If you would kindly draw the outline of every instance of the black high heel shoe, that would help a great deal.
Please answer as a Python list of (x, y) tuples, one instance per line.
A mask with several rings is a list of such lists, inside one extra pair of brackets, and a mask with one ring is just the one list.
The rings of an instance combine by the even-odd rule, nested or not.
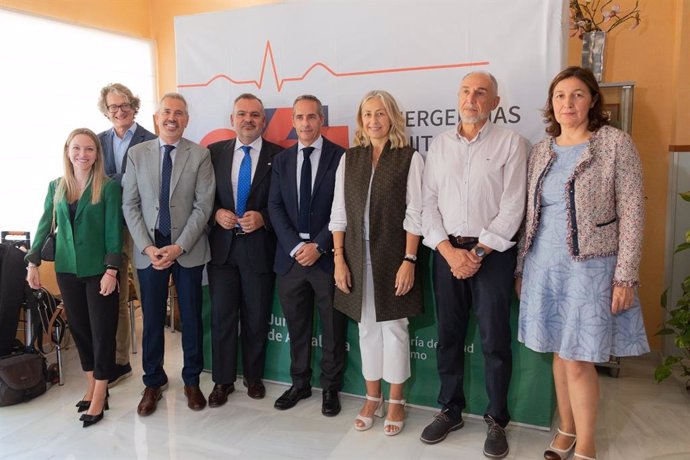
[(77, 411), (79, 413), (83, 412), (89, 409), (91, 401), (81, 400), (80, 401), (76, 403)]
[[(90, 408), (91, 401), (85, 400), (80, 400), (80, 401), (76, 403), (77, 411), (79, 413), (86, 411)], [(104, 410), (109, 410), (108, 401), (109, 395), (109, 391), (107, 391), (106, 394), (105, 402), (104, 406)]]
[(101, 413), (96, 415), (83, 414), (80, 419), (83, 423), (83, 428), (85, 428), (95, 424), (102, 420), (104, 416), (104, 412), (102, 410)]
[[(81, 400), (76, 405), (78, 414), (79, 413), (84, 412), (88, 410), (90, 407), (91, 401)], [(104, 405), (104, 410), (109, 410), (109, 406), (107, 398), (106, 399)]]

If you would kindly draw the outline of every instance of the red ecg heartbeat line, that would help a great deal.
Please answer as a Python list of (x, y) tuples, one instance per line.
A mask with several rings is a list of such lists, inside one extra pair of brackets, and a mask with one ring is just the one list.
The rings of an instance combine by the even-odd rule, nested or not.
[(357, 76), (381, 74), (436, 70), (489, 65), (489, 61), (484, 61), (450, 64), (432, 65), (369, 70), (348, 72), (336, 72), (327, 65), (321, 62), (315, 62), (300, 77), (293, 77), (279, 78), (278, 72), (275, 61), (270, 41), (267, 41), (262, 62), (260, 75), (258, 80), (236, 80), (225, 74), (219, 74), (214, 76), (209, 80), (203, 83), (177, 84), (178, 88), (206, 87), (217, 80), (226, 80), (231, 83), (238, 85), (254, 85), (258, 90), (263, 87), (266, 72), (267, 62), (270, 58), (274, 80), (278, 92), (282, 91), (283, 86), (288, 82), (295, 82), (304, 80), (314, 69), (318, 67), (322, 68), (336, 78), (343, 78)]

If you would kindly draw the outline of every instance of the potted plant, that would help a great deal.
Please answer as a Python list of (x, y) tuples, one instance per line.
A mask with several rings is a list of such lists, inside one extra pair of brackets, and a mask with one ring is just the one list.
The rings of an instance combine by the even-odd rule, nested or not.
[[(672, 335), (674, 344), (679, 350), (681, 354), (670, 355), (664, 358), (663, 362), (655, 369), (655, 380), (660, 382), (672, 375), (674, 370), (679, 370), (681, 378), (686, 378), (686, 389), (690, 391), (690, 274), (684, 278), (681, 284), (682, 293), (674, 308), (668, 306), (667, 290), (661, 295), (661, 305), (669, 313), (669, 319), (665, 321), (661, 328), (655, 335)], [(675, 253), (681, 252), (690, 249), (690, 229), (685, 233), (685, 241), (676, 247)], [(679, 194), (683, 200), (690, 202), (690, 191)]]
[(583, 40), (581, 65), (592, 70), (597, 81), (602, 81), (604, 66), (604, 52), (607, 33), (625, 23), (631, 24), (631, 29), (635, 28), (641, 23), (639, 4), (637, 0), (634, 7), (628, 13), (623, 13), (619, 5), (612, 4), (613, 0), (570, 0), (570, 20), (571, 36), (576, 36)]
[(613, 0), (570, 0), (571, 37), (577, 35), (581, 40), (585, 33), (596, 32), (609, 32), (626, 22), (631, 21), (631, 25), (630, 30), (636, 28), (641, 22), (639, 5), (639, 1), (636, 1), (635, 5), (628, 13), (623, 13), (619, 5), (615, 4), (611, 5)]

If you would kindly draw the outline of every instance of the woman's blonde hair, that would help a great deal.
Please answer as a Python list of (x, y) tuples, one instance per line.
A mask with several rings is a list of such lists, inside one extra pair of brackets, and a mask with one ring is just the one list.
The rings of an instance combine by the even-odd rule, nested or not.
[(54, 202), (58, 202), (64, 197), (69, 204), (79, 199), (80, 195), (80, 189), (75, 176), (73, 166), (69, 157), (69, 146), (73, 139), (78, 135), (86, 135), (94, 142), (96, 149), (96, 159), (91, 169), (90, 176), (87, 183), (91, 183), (91, 204), (97, 204), (100, 200), (102, 188), (106, 178), (104, 167), (104, 157), (100, 141), (95, 133), (87, 128), (77, 128), (71, 132), (65, 142), (63, 156), (64, 175), (60, 180), (56, 190)]
[(391, 143), (391, 148), (399, 148), (409, 145), (409, 140), (405, 133), (405, 128), (404, 119), (397, 103), (391, 94), (382, 90), (374, 90), (365, 94), (359, 105), (356, 117), (357, 128), (354, 137), (354, 146), (369, 146), (371, 142), (364, 129), (362, 119), (362, 115), (363, 105), (372, 98), (376, 98), (380, 99), (389, 118), (391, 124), (388, 136)]

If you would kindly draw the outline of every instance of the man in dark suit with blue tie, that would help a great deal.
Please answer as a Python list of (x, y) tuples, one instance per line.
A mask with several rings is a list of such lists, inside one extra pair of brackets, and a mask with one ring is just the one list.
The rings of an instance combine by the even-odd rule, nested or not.
[(322, 332), (322, 351), (320, 383), (323, 390), (322, 413), (327, 416), (336, 416), (341, 410), (338, 394), (341, 388), (345, 364), (345, 339), (346, 317), (333, 308), (334, 282), (333, 275), (332, 236), (328, 228), (334, 192), (335, 173), (344, 149), (321, 136), (320, 130), (324, 120), (323, 106), (315, 96), (304, 95), (297, 98), (293, 105), (293, 123), (299, 142), (276, 156), (273, 166), (273, 175), (269, 199), (269, 213), (278, 240), (274, 268), (278, 276), (278, 293), (285, 316), (290, 340), (292, 386), (274, 403), (277, 409), (284, 410), (293, 407), (300, 400), (311, 396), (311, 359), (314, 307), (315, 302), (318, 309)]
[(209, 238), (212, 259), (207, 266), (212, 307), (212, 378), (215, 384), (209, 398), (209, 407), (221, 407), (233, 391), (237, 374), (238, 334), (241, 338), (244, 383), (251, 398), (260, 399), (266, 395), (263, 382), (266, 348), (275, 277), (272, 268), (276, 242), (267, 207), (273, 157), (283, 148), (260, 137), (265, 126), (265, 115), (262, 101), (253, 94), (242, 94), (235, 99), (230, 120), (238, 138), (214, 143), (209, 146), (216, 179), (214, 211)]
[[(98, 105), (100, 111), (112, 122), (112, 128), (102, 132), (98, 135), (104, 155), (106, 175), (115, 180), (122, 186), (122, 178), (126, 170), (127, 158), (127, 152), (129, 148), (142, 142), (154, 139), (156, 136), (134, 121), (140, 107), (140, 99), (132, 93), (130, 89), (119, 83), (111, 83), (101, 89)], [(131, 337), (130, 331), (128, 270), (132, 257), (133, 244), (131, 236), (125, 224), (123, 231), (123, 240), (121, 264), (119, 268), (120, 281), (118, 323), (116, 337), (116, 360), (115, 373), (109, 381), (109, 388), (132, 375), (132, 370), (129, 360), (129, 352)], [(135, 269), (133, 269), (135, 284), (139, 290)]]
[(199, 386), (199, 376), (203, 368), (202, 275), (204, 266), (210, 259), (210, 252), (205, 230), (212, 214), (215, 180), (209, 150), (182, 137), (189, 120), (187, 105), (183, 95), (168, 92), (161, 100), (155, 119), (161, 136), (133, 147), (128, 153), (128, 163), (123, 192), (123, 213), (135, 244), (134, 261), (140, 279), (143, 321), (142, 358), (145, 389), (137, 409), (138, 415), (147, 416), (154, 412), (163, 392), (168, 386), (168, 377), (163, 367), (164, 355), (164, 331), (169, 277), (172, 275), (177, 290), (182, 327), (183, 369), (184, 392), (189, 409), (200, 410), (206, 406), (206, 400)]

